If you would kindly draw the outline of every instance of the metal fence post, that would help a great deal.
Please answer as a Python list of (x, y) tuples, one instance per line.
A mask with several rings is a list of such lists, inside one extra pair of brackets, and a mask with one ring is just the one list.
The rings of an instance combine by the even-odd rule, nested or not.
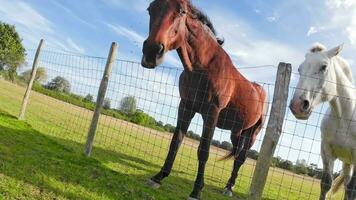
[(25, 117), (25, 115), (29, 99), (32, 88), (36, 75), (37, 71), (37, 67), (40, 53), (43, 45), (44, 41), (45, 40), (41, 39), (35, 55), (32, 67), (31, 75), (30, 80), (26, 89), (23, 100), (20, 112), (18, 119), (22, 121)]
[(260, 200), (262, 197), (264, 187), (266, 183), (268, 173), (272, 158), (279, 140), (282, 129), (284, 119), (287, 107), (287, 102), (292, 69), (291, 64), (280, 63), (278, 67), (277, 76), (276, 80), (273, 100), (270, 117), (267, 125), (266, 132), (258, 158), (251, 185), (248, 200)]
[(105, 97), (108, 85), (110, 75), (111, 75), (113, 65), (115, 61), (116, 57), (117, 47), (117, 45), (114, 41), (111, 46), (106, 65), (102, 80), (99, 89), (97, 97), (96, 106), (92, 119), (90, 127), (88, 134), (86, 143), (84, 151), (85, 155), (89, 157), (91, 153), (94, 139), (97, 128), (98, 123), (101, 112), (103, 106), (103, 102)]

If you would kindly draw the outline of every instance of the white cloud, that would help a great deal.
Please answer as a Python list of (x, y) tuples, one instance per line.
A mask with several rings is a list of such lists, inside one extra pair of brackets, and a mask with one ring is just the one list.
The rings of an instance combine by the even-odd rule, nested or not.
[[(289, 62), (295, 64), (301, 61), (301, 53), (294, 48), (270, 38), (264, 38), (247, 23), (239, 18), (225, 11), (218, 11), (216, 10), (209, 12), (218, 32), (220, 29), (225, 40), (224, 48), (232, 57), (235, 60), (240, 64), (246, 66), (271, 65), (278, 65), (280, 61)], [(231, 23), (227, 24), (225, 19), (231, 19), (232, 25)]]
[(139, 34), (135, 31), (131, 29), (127, 28), (123, 26), (117, 25), (107, 24), (108, 27), (117, 34), (122, 37), (124, 37), (132, 41), (132, 42), (139, 43), (143, 43), (144, 39), (144, 37)]
[(48, 33), (53, 33), (53, 23), (52, 23), (38, 12), (29, 5), (22, 1), (14, 0), (10, 1), (6, 0), (0, 0), (0, 18), (5, 21), (9, 23), (19, 24), (29, 30), (35, 30)]
[(59, 2), (55, 1), (51, 1), (52, 3), (62, 9), (67, 13), (74, 19), (75, 19), (81, 23), (87, 25), (88, 27), (95, 28), (95, 24), (94, 26), (92, 23), (90, 23), (84, 19), (80, 17), (74, 12), (69, 8), (65, 6), (58, 1)]
[[(314, 18), (318, 19), (319, 25), (317, 28), (318, 32), (325, 34), (332, 34), (334, 39), (341, 40), (338, 42), (343, 42), (343, 40), (348, 40), (352, 45), (356, 45), (356, 1), (352, 0), (327, 0), (324, 4), (324, 9), (325, 11), (315, 15)], [(322, 29), (319, 27), (323, 27)]]
[(308, 37), (312, 35), (317, 33), (318, 31), (318, 30), (315, 26), (311, 26), (308, 31), (307, 34)]
[[(146, 38), (135, 31), (129, 28), (119, 25), (117, 25), (107, 24), (108, 27), (118, 35), (121, 37), (124, 37), (131, 41), (135, 43), (138, 48), (142, 48), (142, 45), (145, 39)], [(174, 52), (168, 52), (165, 56), (165, 62), (173, 66), (181, 66), (181, 63), (179, 59), (177, 59), (172, 53)]]
[(75, 43), (71, 38), (67, 38), (67, 43), (69, 46), (70, 47), (77, 52), (82, 54), (85, 53), (85, 50)]
[(267, 21), (272, 22), (278, 21), (276, 20), (278, 19), (274, 16), (269, 16), (271, 17), (267, 17)]
[(258, 14), (262, 13), (260, 12), (262, 11), (258, 9), (254, 9), (254, 12)]
[(280, 17), (278, 13), (276, 12), (274, 12), (272, 16), (267, 17), (266, 20), (269, 22), (274, 22), (278, 21)]
[(149, 0), (136, 0), (132, 1), (124, 0), (102, 0), (104, 3), (110, 6), (122, 9), (133, 11), (133, 10), (137, 12), (137, 11), (142, 12), (146, 12), (146, 10), (150, 2)]

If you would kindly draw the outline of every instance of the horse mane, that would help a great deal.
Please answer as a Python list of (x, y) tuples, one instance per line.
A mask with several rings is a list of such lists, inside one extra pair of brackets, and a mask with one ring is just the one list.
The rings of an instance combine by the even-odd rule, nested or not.
[(224, 40), (220, 38), (217, 37), (216, 29), (215, 28), (209, 17), (203, 12), (196, 7), (190, 3), (189, 5), (192, 12), (196, 19), (200, 21), (203, 24), (209, 28), (212, 33), (216, 38), (216, 39), (220, 46), (224, 44)]
[(354, 83), (353, 77), (352, 75), (352, 71), (350, 65), (346, 60), (339, 56), (338, 56), (335, 58), (339, 61), (340, 65), (339, 66), (341, 67), (344, 74), (353, 85)]

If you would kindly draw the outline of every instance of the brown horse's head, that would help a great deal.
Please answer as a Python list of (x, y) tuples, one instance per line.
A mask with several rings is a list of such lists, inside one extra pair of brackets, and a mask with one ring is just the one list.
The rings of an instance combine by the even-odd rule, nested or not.
[[(191, 5), (189, 0), (154, 0), (147, 9), (150, 15), (149, 30), (149, 37), (144, 41), (143, 48), (142, 66), (146, 68), (154, 68), (163, 62), (164, 54), (168, 51), (180, 48), (183, 41), (185, 41), (188, 34), (187, 23), (187, 19), (197, 19), (209, 28), (213, 34), (215, 34), (215, 30), (207, 16)], [(219, 43), (223, 41), (218, 40)]]
[(150, 16), (149, 31), (149, 35), (146, 41), (144, 41), (143, 48), (142, 66), (148, 68), (153, 68), (162, 63), (164, 54), (170, 50), (177, 49), (182, 41), (184, 37), (185, 31), (185, 22), (187, 17), (189, 0), (155, 0), (149, 5), (148, 11)]

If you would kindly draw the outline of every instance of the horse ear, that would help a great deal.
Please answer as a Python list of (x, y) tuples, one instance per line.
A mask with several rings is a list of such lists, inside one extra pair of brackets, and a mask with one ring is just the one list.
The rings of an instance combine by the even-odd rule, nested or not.
[(338, 55), (342, 50), (344, 45), (345, 44), (342, 44), (334, 48), (327, 51), (327, 54), (329, 58), (331, 58)]

